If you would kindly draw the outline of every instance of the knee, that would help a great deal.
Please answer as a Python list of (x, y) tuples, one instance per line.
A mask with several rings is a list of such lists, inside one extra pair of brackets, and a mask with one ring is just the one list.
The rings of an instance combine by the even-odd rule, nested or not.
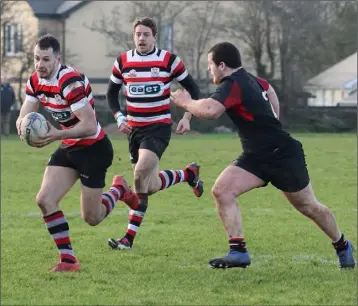
[(212, 192), (213, 197), (216, 199), (221, 199), (225, 198), (233, 196), (232, 195), (232, 193), (228, 190), (227, 189), (224, 185), (220, 184), (215, 184), (212, 188), (211, 192)]
[(84, 216), (83, 214), (83, 219), (87, 224), (91, 226), (95, 226), (99, 224), (101, 222), (100, 218), (99, 218), (96, 216), (92, 214), (85, 214)]
[(55, 209), (56, 205), (57, 204), (53, 202), (53, 199), (50, 194), (41, 191), (37, 194), (36, 198), (36, 202), (39, 207), (43, 213), (45, 215), (49, 213), (49, 211), (51, 211)]
[(316, 216), (324, 212), (324, 207), (318, 202), (312, 202), (308, 203), (301, 203), (300, 205), (296, 206), (296, 209), (302, 214), (306, 216), (311, 218)]
[(139, 182), (143, 181), (143, 179), (145, 175), (145, 171), (141, 169), (136, 169), (134, 172), (134, 182), (137, 183), (141, 183)]
[(143, 188), (146, 180), (147, 175), (147, 171), (144, 169), (136, 169), (134, 172), (134, 184), (136, 189)]

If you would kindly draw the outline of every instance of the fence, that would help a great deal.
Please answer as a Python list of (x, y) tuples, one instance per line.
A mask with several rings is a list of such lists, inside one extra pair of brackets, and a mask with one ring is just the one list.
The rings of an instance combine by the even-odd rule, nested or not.
[[(284, 128), (291, 132), (330, 132), (334, 133), (347, 132), (357, 132), (357, 107), (300, 107), (287, 110), (285, 115), (280, 118)], [(191, 124), (191, 129), (201, 133), (212, 133), (216, 127), (223, 126), (227, 127), (232, 130), (236, 129), (227, 115), (225, 114), (217, 120), (204, 120), (193, 117)], [(115, 123), (113, 116), (105, 101), (104, 97), (97, 97), (96, 104), (97, 117), (102, 126), (106, 126)], [(173, 121), (177, 122), (182, 118), (184, 111), (173, 106), (171, 108)], [(20, 111), (13, 111), (11, 121), (11, 133), (16, 133), (15, 121)], [(46, 118), (56, 125), (48, 113), (40, 108), (40, 112), (44, 114)]]

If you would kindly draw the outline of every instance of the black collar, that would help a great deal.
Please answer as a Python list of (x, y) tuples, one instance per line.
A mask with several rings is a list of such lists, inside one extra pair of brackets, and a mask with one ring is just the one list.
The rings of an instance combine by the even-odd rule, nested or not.
[(138, 51), (135, 49), (135, 53), (140, 56), (147, 56), (155, 53), (156, 51), (157, 53), (157, 49), (158, 48), (154, 47), (153, 50), (146, 54), (142, 54)]

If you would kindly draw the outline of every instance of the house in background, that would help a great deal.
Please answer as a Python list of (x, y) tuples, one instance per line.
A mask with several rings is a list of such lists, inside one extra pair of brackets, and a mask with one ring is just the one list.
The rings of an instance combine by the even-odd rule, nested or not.
[(314, 77), (310, 79), (305, 87), (305, 90), (311, 93), (314, 97), (308, 99), (308, 105), (316, 107), (329, 107), (341, 105), (350, 106), (357, 106), (356, 96), (357, 86), (357, 52), (356, 52)]
[(346, 107), (351, 106), (357, 106), (357, 78), (353, 79), (355, 80), (349, 82), (344, 85), (344, 99), (338, 102), (337, 106), (342, 106)]
[[(124, 50), (102, 34), (89, 29), (93, 21), (99, 20), (104, 16), (114, 17), (114, 20), (120, 24), (122, 30), (131, 38), (132, 25), (131, 14), (133, 2), (124, 1), (75, 1), (53, 0), (29, 0), (25, 1), (14, 1), (11, 14), (12, 18), (1, 29), (5, 31), (2, 36), (6, 51), (2, 55), (10, 65), (9, 73), (14, 85), (20, 88), (18, 92), (24, 92), (23, 87), (17, 85), (21, 78), (24, 83), (33, 70), (33, 66), (20, 77), (19, 76), (26, 46), (30, 46), (30, 56), (36, 38), (45, 33), (51, 33), (60, 39), (61, 47), (62, 63), (73, 66), (88, 76), (95, 94), (103, 96), (106, 91), (114, 60)], [(171, 50), (177, 35), (184, 31), (178, 20), (176, 18), (161, 25), (161, 31), (157, 43), (158, 47)], [(200, 66), (205, 76), (206, 68), (206, 58), (204, 55)], [(184, 16), (192, 11), (188, 9), (181, 12)], [(250, 71), (254, 70), (249, 66), (250, 59), (245, 67)], [(223, 5), (229, 5), (230, 1), (222, 1)], [(242, 58), (250, 58), (243, 51)], [(116, 6), (118, 14), (113, 15)], [(186, 60), (186, 65), (193, 64)], [(218, 40), (218, 37), (212, 38)]]
[[(18, 97), (23, 99), (24, 95), (24, 84), (33, 70), (33, 66), (32, 55), (34, 43), (39, 36), (45, 33), (50, 33), (58, 37), (62, 46), (66, 48), (65, 31), (66, 31), (65, 24), (66, 19), (71, 13), (82, 5), (85, 1), (42, 0), (41, 0), (30, 0), (26, 1), (7, 1), (7, 8), (2, 15), (1, 24), (2, 53), (1, 54), (1, 72), (8, 77), (16, 92)], [(62, 61), (66, 63), (66, 58), (67, 52), (62, 52)]]
[[(33, 70), (33, 66), (20, 77), (19, 72), (24, 61), (25, 53), (32, 52), (33, 45), (38, 37), (46, 33), (52, 34), (59, 39), (61, 46), (61, 62), (74, 67), (87, 75), (91, 82), (94, 93), (101, 95), (105, 94), (115, 58), (123, 51), (110, 41), (102, 34), (89, 29), (93, 21), (100, 19), (102, 15), (109, 15), (116, 7), (120, 7), (123, 16), (118, 16), (118, 20), (125, 20), (124, 16), (129, 13), (131, 2), (119, 1), (88, 1), (42, 0), (29, 0), (25, 1), (11, 1), (13, 5), (8, 13), (8, 21), (2, 23), (2, 41), (4, 45), (2, 55), (2, 72), (7, 74), (15, 88), (24, 91), (18, 83), (25, 82)], [(163, 34), (157, 42), (166, 48), (171, 49), (173, 45), (173, 24), (164, 24), (165, 28), (161, 27)], [(129, 38), (131, 35), (131, 22), (124, 22), (123, 31), (128, 32)], [(114, 50), (115, 55), (108, 57), (108, 53)]]

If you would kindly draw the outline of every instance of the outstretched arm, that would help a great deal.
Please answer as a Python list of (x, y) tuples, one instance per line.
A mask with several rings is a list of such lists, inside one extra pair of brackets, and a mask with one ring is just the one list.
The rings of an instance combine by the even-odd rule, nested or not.
[(192, 100), (188, 92), (179, 90), (171, 94), (172, 100), (176, 105), (185, 109), (196, 117), (204, 119), (216, 119), (220, 117), (226, 110), (225, 106), (221, 103), (211, 98), (196, 100)]

